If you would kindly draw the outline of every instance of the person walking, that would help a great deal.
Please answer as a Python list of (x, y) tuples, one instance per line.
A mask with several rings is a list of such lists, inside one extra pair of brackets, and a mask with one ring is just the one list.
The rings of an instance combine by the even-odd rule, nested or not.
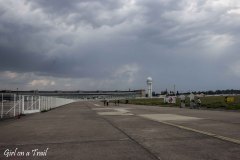
[(119, 107), (120, 100), (117, 100), (117, 103)]
[(201, 101), (199, 97), (197, 99), (197, 108), (200, 109), (201, 105)]
[(190, 100), (190, 109), (194, 108), (195, 104), (195, 96), (192, 92), (189, 96)]
[(185, 106), (185, 95), (181, 94), (183, 95), (180, 95), (180, 99), (181, 103), (180, 104), (180, 108), (186, 107)]

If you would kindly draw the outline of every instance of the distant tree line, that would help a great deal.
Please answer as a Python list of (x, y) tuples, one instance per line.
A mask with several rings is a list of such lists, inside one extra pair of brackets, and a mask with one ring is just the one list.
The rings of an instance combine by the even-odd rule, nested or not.
[[(179, 93), (178, 90), (175, 94), (177, 95), (184, 94), (191, 94), (189, 93), (199, 94), (204, 93), (202, 94), (209, 95), (224, 94), (240, 94), (240, 90), (232, 89), (229, 89), (225, 90), (221, 90), (211, 91), (213, 90), (205, 91), (195, 91), (189, 92)], [(161, 92), (161, 95), (167, 95), (165, 94), (171, 95), (175, 93), (172, 91), (167, 91), (167, 88), (166, 90)], [(157, 93), (153, 92), (153, 96), (156, 95), (160, 95)]]
[[(213, 90), (205, 91), (195, 91), (191, 93), (197, 94), (201, 94), (202, 93), (208, 95), (224, 94), (240, 94), (240, 90), (232, 89), (229, 89), (225, 90), (221, 90), (211, 91)], [(187, 93), (183, 93), (186, 94), (190, 94), (190, 92), (185, 92)]]

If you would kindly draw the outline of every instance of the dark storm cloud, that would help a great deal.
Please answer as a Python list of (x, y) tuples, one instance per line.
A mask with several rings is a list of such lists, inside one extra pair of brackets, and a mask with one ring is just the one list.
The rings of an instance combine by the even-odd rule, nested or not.
[(120, 1), (108, 0), (101, 0), (103, 1), (95, 0), (75, 0), (71, 1), (63, 0), (55, 0), (51, 1), (45, 0), (38, 1), (32, 0), (26, 0), (27, 3), (31, 4), (32, 8), (35, 9), (41, 8), (42, 10), (50, 16), (54, 18), (58, 18), (60, 17), (65, 19), (65, 23), (71, 24), (74, 25), (80, 25), (84, 23), (85, 24), (90, 25), (95, 28), (96, 27), (100, 27), (103, 25), (116, 25), (124, 21), (124, 17), (116, 17), (114, 16), (110, 18), (106, 17), (100, 18), (99, 16), (103, 11), (107, 13), (105, 14), (110, 14), (121, 7), (122, 7), (122, 3)]
[[(170, 0), (136, 0), (70, 0), (22, 0), (16, 1), (12, 0), (6, 1), (0, 0), (0, 72), (6, 77), (14, 77), (20, 73), (32, 75), (27, 78), (22, 78), (21, 83), (25, 81), (34, 87), (40, 85), (56, 87), (65, 86), (74, 88), (80, 85), (90, 89), (99, 88), (113, 89), (130, 88), (143, 88), (146, 76), (152, 76), (155, 81), (155, 88), (164, 89), (168, 86), (175, 84), (181, 89), (209, 89), (235, 87), (240, 77), (240, 73), (238, 72), (240, 59), (238, 52), (239, 48), (240, 5), (239, 1), (222, 0), (218, 1), (196, 0), (182, 0), (178, 1)], [(1, 79), (2, 84), (7, 84), (7, 80)]]
[(39, 8), (39, 7), (47, 11), (47, 12), (61, 14), (59, 15), (64, 14), (77, 13), (79, 12), (79, 8), (77, 7), (85, 6), (87, 10), (89, 6), (90, 10), (92, 8), (94, 8), (98, 10), (99, 8), (108, 9), (114, 9), (118, 8), (121, 4), (120, 1), (108, 0), (100, 0), (102, 1), (96, 0), (70, 0), (72, 1), (64, 0), (50, 0), (52, 1), (44, 0), (39, 0), (41, 1), (35, 0), (25, 0), (26, 2), (31, 3), (33, 8)]

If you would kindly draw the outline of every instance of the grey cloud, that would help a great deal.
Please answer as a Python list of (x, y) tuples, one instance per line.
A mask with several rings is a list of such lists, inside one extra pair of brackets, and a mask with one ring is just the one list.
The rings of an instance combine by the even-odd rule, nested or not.
[[(238, 52), (239, 48), (239, 21), (236, 15), (231, 15), (227, 12), (236, 6), (217, 7), (207, 3), (205, 0), (197, 1), (184, 0), (178, 1), (153, 0), (129, 1), (114, 1), (110, 0), (98, 1), (71, 1), (63, 0), (45, 1), (24, 0), (18, 2), (29, 6), (24, 9), (17, 8), (16, 13), (4, 6), (12, 4), (4, 4), (0, 0), (0, 68), (1, 72), (9, 71), (23, 74), (27, 77), (20, 84), (39, 84), (31, 87), (38, 87), (42, 84), (51, 85), (52, 81), (56, 82), (51, 88), (72, 88), (84, 86), (92, 89), (97, 88), (101, 90), (101, 86), (106, 89), (144, 88), (146, 76), (152, 76), (157, 90), (161, 90), (174, 84), (184, 91), (190, 88), (197, 90), (236, 87), (239, 77), (230, 73), (229, 68), (240, 60)], [(129, 66), (136, 67), (135, 70), (128, 70)], [(6, 85), (6, 79), (0, 79)], [(193, 10), (185, 10), (192, 6)], [(26, 76), (31, 74), (35, 76)], [(115, 76), (121, 74), (124, 76)]]
[(59, 14), (59, 13), (63, 14), (67, 14), (75, 12), (79, 12), (78, 7), (82, 5), (86, 7), (87, 9), (88, 7), (91, 9), (96, 7), (94, 6), (98, 6), (105, 9), (113, 9), (118, 8), (121, 3), (120, 1), (108, 0), (100, 0), (102, 1), (96, 0), (70, 0), (72, 1), (64, 0), (50, 0), (52, 1), (44, 0), (39, 0), (41, 1), (33, 0), (24, 0), (28, 3), (31, 3), (33, 7), (39, 7), (39, 6), (48, 12), (55, 13)]
[(122, 5), (121, 1), (106, 0), (102, 1), (96, 0), (75, 0), (71, 1), (65, 0), (55, 0), (51, 1), (43, 0), (39, 1), (31, 0), (27, 0), (25, 1), (31, 5), (33, 9), (37, 9), (40, 8), (47, 14), (54, 19), (55, 18), (60, 18), (64, 19), (64, 22), (73, 25), (77, 26), (83, 24), (89, 25), (95, 28), (101, 27), (103, 25), (110, 25), (108, 26), (116, 25), (122, 22), (123, 22), (124, 18), (122, 17), (115, 16), (111, 15), (111, 18), (105, 17), (98, 17), (104, 12), (106, 12), (105, 15), (114, 13), (114, 11), (122, 7)]

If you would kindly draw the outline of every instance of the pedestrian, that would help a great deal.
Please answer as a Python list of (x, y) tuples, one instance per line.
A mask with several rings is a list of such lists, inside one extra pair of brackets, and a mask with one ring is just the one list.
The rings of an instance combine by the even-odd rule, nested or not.
[(107, 107), (109, 104), (109, 100), (107, 100), (106, 103)]
[(116, 99), (114, 101), (116, 107), (117, 103), (117, 100)]
[(117, 100), (118, 105), (119, 107), (120, 100)]
[(180, 102), (180, 108), (185, 107), (185, 95), (180, 95), (180, 100), (181, 104)]
[(226, 104), (227, 102), (228, 96), (226, 96), (224, 100), (225, 102)]
[(190, 100), (190, 109), (194, 108), (195, 104), (195, 96), (192, 92), (189, 96)]
[(103, 103), (104, 101), (104, 107), (106, 104), (106, 100), (104, 98)]
[(201, 101), (199, 97), (197, 99), (197, 104), (198, 110), (201, 106)]

